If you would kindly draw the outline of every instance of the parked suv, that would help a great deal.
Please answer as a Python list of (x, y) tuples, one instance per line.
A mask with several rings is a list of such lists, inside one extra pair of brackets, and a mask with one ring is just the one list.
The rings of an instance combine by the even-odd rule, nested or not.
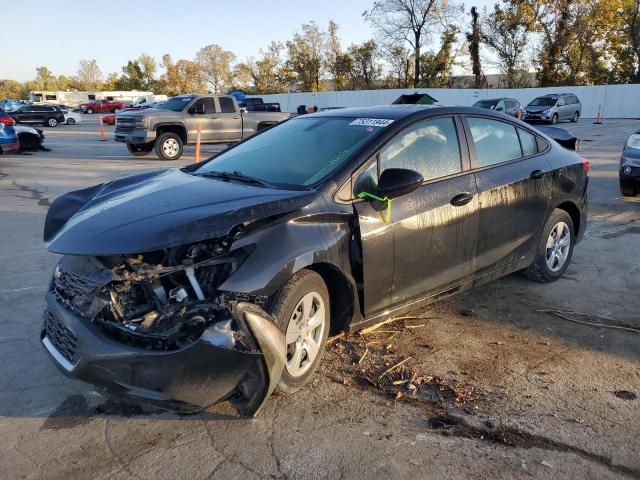
[(14, 127), (14, 120), (0, 108), (0, 154), (9, 153), (19, 150), (18, 141)]
[(535, 98), (525, 107), (523, 120), (530, 122), (533, 121), (540, 121), (547, 122), (554, 124), (561, 120), (569, 120), (573, 122), (577, 122), (581, 114), (581, 103), (576, 95), (567, 93), (550, 94)]
[(17, 123), (21, 123), (42, 124), (51, 127), (55, 127), (60, 123), (64, 123), (65, 121), (64, 113), (56, 106), (50, 105), (26, 105), (10, 113), (11, 115)]
[(473, 104), (472, 106), (476, 108), (483, 108), (493, 110), (497, 112), (501, 112), (514, 117), (518, 118), (518, 115), (521, 110), (521, 105), (517, 100), (510, 98), (497, 98), (495, 99), (488, 99), (480, 100)]

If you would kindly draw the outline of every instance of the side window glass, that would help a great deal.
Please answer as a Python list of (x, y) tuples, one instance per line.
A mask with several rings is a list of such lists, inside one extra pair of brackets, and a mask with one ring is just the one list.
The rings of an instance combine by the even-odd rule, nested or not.
[(216, 111), (215, 102), (213, 98), (202, 98), (197, 101), (192, 107), (196, 108), (203, 104), (205, 105), (205, 114), (215, 113)]
[(518, 133), (520, 138), (523, 154), (525, 156), (535, 155), (538, 151), (536, 136), (522, 129), (518, 129)]
[(419, 172), (425, 180), (433, 179), (461, 172), (461, 157), (454, 119), (449, 117), (422, 121), (418, 122), (399, 133), (384, 148), (379, 155), (381, 172), (388, 168), (402, 168), (409, 169)]
[(498, 111), (504, 111), (505, 109), (505, 102), (503, 101), (499, 101), (496, 106), (495, 110)]
[(480, 167), (488, 166), (519, 158), (522, 154), (515, 126), (507, 123), (485, 118), (475, 117), (468, 117), (467, 119), (475, 146), (478, 165)]
[(565, 104), (565, 99), (564, 97), (560, 97), (558, 100), (558, 106), (564, 106)]
[(359, 175), (354, 186), (354, 190), (353, 194), (355, 198), (359, 193), (364, 192), (372, 193), (377, 190), (378, 174), (377, 167), (377, 163), (375, 160), (366, 170)]
[(234, 113), (235, 111), (234, 105), (232, 99), (228, 97), (219, 97), (219, 101), (220, 105), (221, 113)]

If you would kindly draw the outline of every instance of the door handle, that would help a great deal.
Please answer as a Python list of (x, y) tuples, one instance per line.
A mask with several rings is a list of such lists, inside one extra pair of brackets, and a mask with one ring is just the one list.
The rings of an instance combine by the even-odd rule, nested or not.
[(454, 206), (461, 206), (465, 205), (470, 202), (473, 198), (473, 194), (469, 192), (464, 192), (456, 195), (450, 200), (450, 204)]
[(237, 116), (234, 116), (233, 119), (238, 119), (241, 117)]
[(531, 172), (530, 177), (530, 179), (536, 180), (542, 178), (545, 172), (542, 170), (538, 169)]

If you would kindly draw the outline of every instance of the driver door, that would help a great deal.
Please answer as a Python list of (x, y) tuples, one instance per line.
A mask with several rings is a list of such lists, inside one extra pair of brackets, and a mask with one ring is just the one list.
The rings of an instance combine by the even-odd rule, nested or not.
[(380, 174), (387, 168), (404, 168), (419, 172), (424, 178), (423, 184), (411, 193), (392, 200), (388, 223), (377, 202), (363, 201), (354, 204), (358, 215), (363, 255), (364, 301), (365, 316), (369, 318), (388, 314), (387, 310), (418, 303), (426, 297), (440, 293), (470, 278), (476, 241), (478, 204), (474, 177), (469, 171), (469, 158), (464, 135), (459, 118), (450, 116), (418, 121), (397, 134), (379, 152), (375, 161), (355, 183), (354, 190), (375, 189)]
[[(199, 125), (201, 129), (201, 143), (207, 143), (216, 140), (217, 133), (221, 127), (220, 124), (220, 115), (217, 110), (215, 101), (213, 97), (207, 97), (199, 99), (188, 108), (188, 115), (186, 120), (187, 128), (187, 133), (188, 143), (195, 143), (197, 138), (197, 131)], [(204, 113), (196, 113), (200, 111), (204, 105)]]

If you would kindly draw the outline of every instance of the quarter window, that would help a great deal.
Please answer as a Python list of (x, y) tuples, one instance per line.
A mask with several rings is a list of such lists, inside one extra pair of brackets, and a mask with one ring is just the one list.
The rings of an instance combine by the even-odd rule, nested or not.
[(399, 133), (380, 153), (380, 171), (390, 168), (402, 168), (409, 169), (419, 172), (425, 180), (433, 179), (461, 172), (461, 157), (455, 125), (453, 118), (439, 118), (418, 122)]
[(518, 128), (518, 132), (522, 148), (523, 156), (528, 156), (535, 155), (538, 151), (536, 136), (522, 129)]
[(221, 110), (221, 113), (234, 113), (235, 111), (233, 100), (229, 97), (219, 97), (219, 101)]
[(478, 166), (483, 167), (492, 165), (519, 158), (523, 155), (522, 154), (515, 126), (508, 123), (485, 118), (475, 117), (468, 117), (467, 119), (475, 146)]

